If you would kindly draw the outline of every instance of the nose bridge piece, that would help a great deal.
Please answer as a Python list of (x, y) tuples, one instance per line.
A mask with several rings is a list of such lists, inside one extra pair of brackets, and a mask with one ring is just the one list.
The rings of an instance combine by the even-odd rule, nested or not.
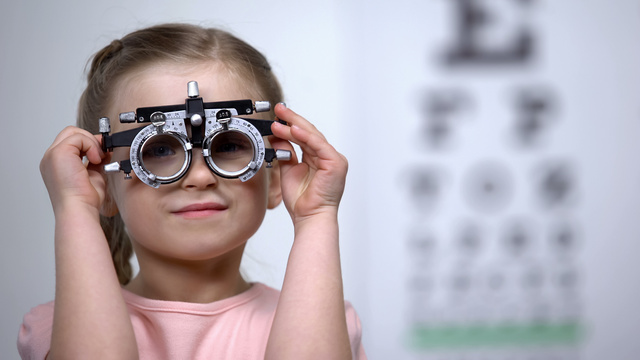
[[(188, 98), (185, 101), (186, 118), (191, 126), (192, 128), (192, 133), (190, 137), (192, 142), (196, 147), (200, 146), (203, 140), (202, 127), (205, 120), (205, 112), (203, 99), (199, 95), (198, 83), (195, 81), (190, 81), (187, 85)], [(200, 130), (196, 129), (200, 128)]]

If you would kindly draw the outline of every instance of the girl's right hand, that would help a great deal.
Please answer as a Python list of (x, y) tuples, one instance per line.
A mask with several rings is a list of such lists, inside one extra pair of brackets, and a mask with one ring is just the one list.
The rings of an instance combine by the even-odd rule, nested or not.
[[(102, 151), (101, 144), (101, 135), (94, 135), (85, 130), (73, 126), (69, 126), (61, 131), (45, 153), (40, 164), (40, 170), (52, 203), (54, 212), (69, 206), (85, 205), (100, 211), (100, 207), (106, 197), (106, 182), (100, 166), (109, 156)], [(87, 156), (88, 164), (83, 163), (83, 157)]]

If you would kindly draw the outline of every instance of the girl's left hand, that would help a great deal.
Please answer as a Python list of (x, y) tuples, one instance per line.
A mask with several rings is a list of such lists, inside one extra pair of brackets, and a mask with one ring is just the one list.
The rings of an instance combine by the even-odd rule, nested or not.
[[(335, 216), (344, 190), (348, 164), (347, 159), (334, 148), (318, 130), (315, 126), (305, 119), (280, 103), (275, 106), (274, 110), (278, 119), (286, 121), (290, 126), (283, 125), (277, 122), (272, 125), (273, 136), (269, 138), (274, 149), (290, 150), (292, 154), (292, 160), (279, 162), (281, 174), (281, 184), (284, 202), (294, 224), (318, 214), (330, 214)], [(290, 142), (299, 145), (302, 151), (302, 161), (298, 160), (297, 156)]]

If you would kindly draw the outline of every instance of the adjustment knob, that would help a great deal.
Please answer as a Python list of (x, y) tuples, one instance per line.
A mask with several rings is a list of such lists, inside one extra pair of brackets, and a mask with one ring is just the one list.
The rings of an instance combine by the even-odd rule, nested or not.
[(270, 102), (268, 101), (255, 101), (254, 106), (255, 111), (258, 112), (265, 112), (270, 111), (271, 107), (270, 106)]
[(188, 97), (191, 98), (195, 98), (199, 96), (199, 90), (197, 81), (192, 81), (188, 82)]
[(102, 133), (108, 133), (111, 131), (110, 128), (110, 123), (109, 118), (105, 117), (103, 117), (99, 119), (99, 132)]
[(193, 126), (198, 127), (202, 125), (203, 121), (203, 119), (201, 115), (197, 114), (193, 114), (190, 118), (190, 124)]
[(276, 153), (276, 158), (280, 161), (287, 161), (291, 160), (291, 152), (287, 150), (282, 150), (278, 149), (275, 153)]
[(104, 168), (105, 172), (109, 173), (112, 172), (119, 172), (121, 169), (119, 162), (114, 162), (104, 165)]
[(125, 112), (119, 114), (119, 119), (121, 123), (132, 123), (136, 121), (136, 116), (135, 112)]

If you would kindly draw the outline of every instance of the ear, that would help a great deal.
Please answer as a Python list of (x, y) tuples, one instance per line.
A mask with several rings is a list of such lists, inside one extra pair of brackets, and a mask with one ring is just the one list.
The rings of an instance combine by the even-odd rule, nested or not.
[[(118, 205), (115, 200), (111, 194), (113, 190), (113, 185), (109, 180), (113, 180), (113, 175), (111, 179), (109, 179), (110, 176), (106, 174), (100, 168), (100, 172), (101, 172), (104, 183), (102, 184), (104, 193), (104, 200), (102, 200), (102, 204), (100, 206), (100, 215), (107, 217), (115, 216), (118, 212)], [(111, 153), (108, 153), (107, 155), (100, 165), (101, 168), (107, 163), (111, 162)]]
[(118, 212), (119, 211), (116, 203), (111, 195), (107, 185), (107, 188), (105, 192), (105, 197), (101, 205), (100, 212), (101, 215), (107, 217), (111, 217), (115, 216)]
[(267, 169), (268, 171), (269, 182), (268, 189), (268, 202), (267, 209), (273, 209), (279, 205), (282, 201), (282, 193), (281, 182), (280, 169), (279, 165), (277, 161), (275, 161), (272, 168)]

